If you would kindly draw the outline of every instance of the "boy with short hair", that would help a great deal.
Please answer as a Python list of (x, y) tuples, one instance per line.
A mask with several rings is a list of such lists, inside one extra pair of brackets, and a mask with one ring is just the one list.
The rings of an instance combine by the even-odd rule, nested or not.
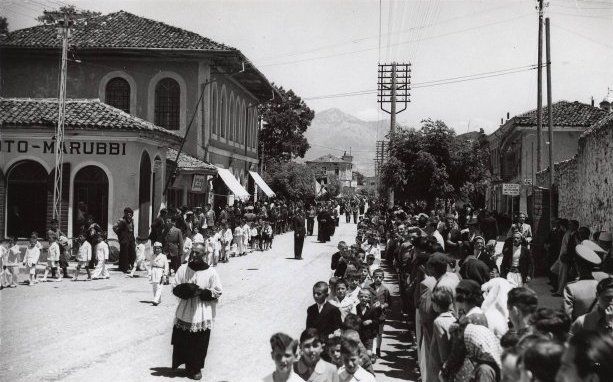
[(38, 242), (38, 238), (36, 234), (32, 233), (30, 237), (29, 244), (24, 256), (23, 265), (27, 268), (29, 276), (29, 285), (37, 284), (38, 282), (36, 279), (36, 264), (38, 263), (40, 255), (40, 246)]
[(313, 297), (316, 303), (308, 307), (307, 311), (306, 328), (314, 328), (318, 330), (322, 338), (327, 338), (336, 331), (340, 331), (342, 325), (341, 314), (338, 308), (329, 302), (327, 301), (328, 289), (328, 285), (322, 281), (318, 281), (313, 287)]
[(137, 244), (135, 249), (136, 255), (135, 262), (133, 267), (128, 277), (134, 277), (135, 271), (142, 266), (147, 272), (149, 275), (149, 270), (146, 263), (146, 244), (149, 238), (145, 237), (137, 237)]
[(323, 344), (316, 329), (310, 328), (302, 332), (300, 339), (301, 358), (294, 365), (294, 371), (307, 382), (338, 382), (338, 377), (337, 368), (333, 365), (321, 359), (323, 348)]
[(302, 382), (303, 380), (294, 372), (293, 365), (297, 357), (297, 352), (298, 342), (287, 335), (283, 333), (275, 333), (270, 339), (271, 349), (272, 347), (271, 357), (275, 363), (275, 371), (262, 379), (263, 382)]
[(376, 353), (379, 358), (380, 356), (380, 350), (382, 342), (382, 335), (384, 331), (385, 322), (386, 318), (386, 314), (388, 313), (391, 302), (391, 295), (389, 290), (382, 282), (384, 278), (384, 271), (378, 267), (373, 273), (373, 283), (369, 286), (375, 293), (376, 300), (379, 302), (382, 311), (379, 320), (379, 326), (376, 344)]
[[(45, 282), (47, 281), (47, 275), (51, 269), (53, 274), (57, 268), (60, 257), (60, 248), (57, 239), (58, 239), (56, 235), (50, 232), (48, 239), (50, 244), (48, 248), (47, 263), (42, 281)], [(62, 281), (63, 276), (61, 272), (59, 272), (57, 281)]]
[(359, 299), (360, 301), (356, 308), (357, 314), (361, 321), (359, 333), (360, 335), (360, 339), (366, 348), (370, 356), (373, 351), (373, 344), (374, 340), (377, 336), (379, 328), (379, 317), (381, 316), (382, 310), (378, 301), (374, 304), (372, 304), (373, 296), (372, 291), (367, 288), (359, 290)]
[(343, 362), (343, 366), (338, 370), (339, 374), (339, 382), (375, 382), (375, 377), (360, 366), (360, 351), (358, 343), (356, 341), (346, 338), (341, 338), (341, 355)]
[(354, 301), (347, 296), (347, 281), (341, 279), (336, 282), (336, 292), (335, 297), (328, 300), (330, 304), (335, 305), (340, 311), (341, 315), (341, 319), (344, 323), (346, 316), (351, 313), (354, 314), (356, 313)]

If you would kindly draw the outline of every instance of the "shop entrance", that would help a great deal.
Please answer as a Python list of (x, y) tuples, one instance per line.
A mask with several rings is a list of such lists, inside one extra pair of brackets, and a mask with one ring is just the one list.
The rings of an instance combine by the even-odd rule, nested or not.
[(75, 176), (74, 181), (74, 198), (73, 209), (74, 213), (73, 222), (73, 235), (80, 233), (82, 227), (86, 220), (88, 215), (92, 215), (94, 222), (98, 224), (104, 231), (108, 226), (108, 179), (104, 171), (100, 168), (93, 165), (89, 165), (80, 169)]
[(40, 237), (44, 237), (45, 233), (47, 210), (47, 173), (44, 167), (35, 161), (29, 160), (25, 160), (17, 163), (10, 168), (7, 173), (7, 235), (22, 238), (29, 237), (33, 231), (37, 232)]

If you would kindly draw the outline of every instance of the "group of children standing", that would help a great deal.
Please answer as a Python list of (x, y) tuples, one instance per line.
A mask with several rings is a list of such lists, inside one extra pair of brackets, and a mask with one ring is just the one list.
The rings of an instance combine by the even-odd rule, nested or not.
[(380, 267), (380, 254), (377, 240), (368, 240), (363, 243), (358, 239), (356, 245), (349, 247), (343, 242), (339, 243), (339, 252), (333, 255), (333, 270), (336, 275), (331, 277), (328, 283), (319, 280), (313, 287), (313, 296), (315, 303), (307, 309), (306, 329), (302, 334), (299, 341), (295, 341), (285, 334), (277, 333), (271, 339), (272, 352), (285, 353), (284, 363), (275, 359), (276, 369), (269, 379), (290, 381), (296, 376), (296, 380), (321, 380), (313, 377), (326, 375), (325, 381), (375, 381), (373, 366), (380, 354), (382, 336), (391, 301), (390, 291), (383, 284), (384, 272)]

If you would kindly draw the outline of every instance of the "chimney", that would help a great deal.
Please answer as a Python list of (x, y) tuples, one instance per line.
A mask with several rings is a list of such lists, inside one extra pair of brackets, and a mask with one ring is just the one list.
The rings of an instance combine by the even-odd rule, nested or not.
[(591, 106), (594, 107), (595, 105), (594, 97), (592, 95), (591, 100)]
[(504, 123), (504, 118), (501, 118), (501, 125), (505, 124)]
[(507, 122), (510, 118), (510, 114), (508, 111), (506, 116)]
[(353, 156), (351, 155), (347, 155), (346, 151), (345, 151), (341, 159), (346, 162), (351, 163), (353, 158)]
[(613, 111), (613, 89), (609, 88), (608, 89), (607, 96), (599, 103), (600, 108), (608, 113), (612, 113)]

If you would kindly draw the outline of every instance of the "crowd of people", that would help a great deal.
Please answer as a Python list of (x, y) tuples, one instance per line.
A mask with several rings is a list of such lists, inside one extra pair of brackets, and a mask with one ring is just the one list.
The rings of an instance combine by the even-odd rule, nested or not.
[[(464, 208), (453, 213), (435, 212), (414, 214), (403, 208), (388, 209), (378, 206), (368, 210), (358, 224), (358, 234), (355, 244), (338, 243), (338, 250), (331, 258), (332, 276), (328, 282), (318, 281), (313, 287), (314, 304), (308, 308), (305, 329), (297, 340), (282, 332), (271, 336), (271, 354), (277, 369), (266, 381), (375, 381), (373, 365), (381, 354), (381, 339), (391, 302), (389, 292), (382, 283), (385, 274), (380, 267), (381, 258), (394, 268), (399, 284), (401, 313), (414, 336), (419, 377), (424, 382), (466, 382), (533, 381), (546, 382), (613, 381), (613, 306), (613, 279), (607, 266), (611, 259), (610, 233), (601, 231), (592, 236), (587, 228), (576, 227), (550, 236), (547, 258), (538, 258), (531, 248), (532, 231), (525, 214), (519, 214), (508, 230), (502, 233), (494, 214)], [(558, 309), (542, 306), (542, 298), (530, 287), (538, 264), (552, 265), (561, 261), (567, 264), (566, 279), (561, 281), (563, 300)], [(563, 244), (556, 247), (555, 236)]]

